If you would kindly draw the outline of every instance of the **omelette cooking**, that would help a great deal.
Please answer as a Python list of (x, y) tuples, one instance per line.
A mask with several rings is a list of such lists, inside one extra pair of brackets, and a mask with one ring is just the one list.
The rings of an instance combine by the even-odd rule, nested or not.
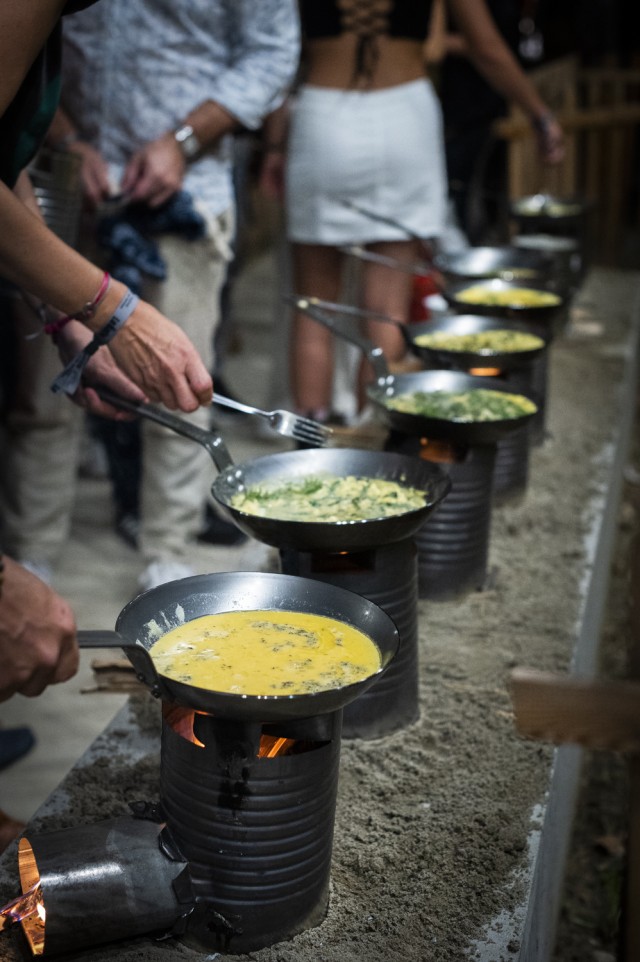
[(151, 647), (150, 654), (159, 673), (171, 679), (209, 690), (242, 695), (299, 695), (339, 688), (362, 681), (377, 672), (381, 666), (380, 651), (368, 636), (352, 626), (329, 617), (295, 611), (256, 610), (252, 611), (234, 611), (202, 616), (170, 630)]

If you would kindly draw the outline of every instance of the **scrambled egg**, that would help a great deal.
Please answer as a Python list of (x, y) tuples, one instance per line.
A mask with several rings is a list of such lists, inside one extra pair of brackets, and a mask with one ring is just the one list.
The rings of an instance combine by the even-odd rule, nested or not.
[(458, 352), (465, 352), (489, 355), (497, 353), (503, 353), (529, 351), (544, 347), (544, 340), (536, 335), (524, 332), (505, 329), (496, 329), (476, 333), (458, 334), (441, 331), (419, 335), (415, 339), (415, 343), (423, 347)]
[(319, 615), (292, 611), (255, 610), (226, 612), (197, 618), (168, 632), (152, 646), (149, 653), (159, 673), (174, 680), (209, 690), (242, 695), (295, 695), (340, 688), (363, 680), (381, 668), (380, 652), (374, 642), (359, 629), (335, 619)]
[(465, 289), (457, 294), (457, 300), (463, 303), (517, 308), (558, 306), (561, 302), (561, 297), (551, 292), (522, 287), (492, 290), (491, 288), (481, 285), (475, 285)]
[(280, 520), (311, 522), (343, 522), (379, 519), (401, 514), (422, 508), (426, 503), (426, 492), (389, 480), (371, 478), (319, 476), (289, 481), (273, 481), (269, 484), (250, 486), (246, 491), (236, 494), (231, 501), (232, 507), (245, 513)]

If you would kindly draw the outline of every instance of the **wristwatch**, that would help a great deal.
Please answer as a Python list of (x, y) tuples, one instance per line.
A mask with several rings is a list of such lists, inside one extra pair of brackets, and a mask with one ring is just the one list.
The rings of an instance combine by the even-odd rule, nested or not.
[(191, 125), (185, 124), (176, 129), (173, 133), (174, 138), (187, 162), (196, 158), (202, 150), (202, 146)]

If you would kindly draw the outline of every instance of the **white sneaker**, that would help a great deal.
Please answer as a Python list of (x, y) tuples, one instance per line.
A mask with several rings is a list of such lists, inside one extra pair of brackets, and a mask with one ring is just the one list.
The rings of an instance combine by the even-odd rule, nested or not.
[(147, 591), (166, 583), (192, 576), (197, 572), (189, 565), (181, 562), (173, 561), (156, 561), (150, 563), (140, 576), (138, 580), (138, 585), (141, 592)]
[(53, 577), (53, 572), (51, 566), (46, 562), (33, 559), (20, 560), (20, 565), (33, 574), (50, 587), (52, 585)]

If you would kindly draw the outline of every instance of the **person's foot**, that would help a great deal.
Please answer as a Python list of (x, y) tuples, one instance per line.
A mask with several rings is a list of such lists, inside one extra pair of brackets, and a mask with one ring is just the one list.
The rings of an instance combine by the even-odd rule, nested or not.
[(25, 830), (26, 824), (13, 818), (0, 810), (0, 855), (4, 852), (9, 845)]
[(138, 580), (138, 585), (140, 592), (147, 591), (164, 584), (175, 581), (195, 575), (195, 571), (191, 566), (185, 563), (176, 561), (155, 561), (150, 563), (140, 576)]
[(0, 729), (0, 771), (22, 757), (29, 752), (35, 743), (35, 738), (30, 728), (25, 726), (16, 728)]
[(247, 540), (247, 535), (243, 532), (234, 524), (222, 518), (208, 505), (206, 506), (204, 526), (197, 537), (199, 543), (215, 545), (231, 546), (240, 544)]

